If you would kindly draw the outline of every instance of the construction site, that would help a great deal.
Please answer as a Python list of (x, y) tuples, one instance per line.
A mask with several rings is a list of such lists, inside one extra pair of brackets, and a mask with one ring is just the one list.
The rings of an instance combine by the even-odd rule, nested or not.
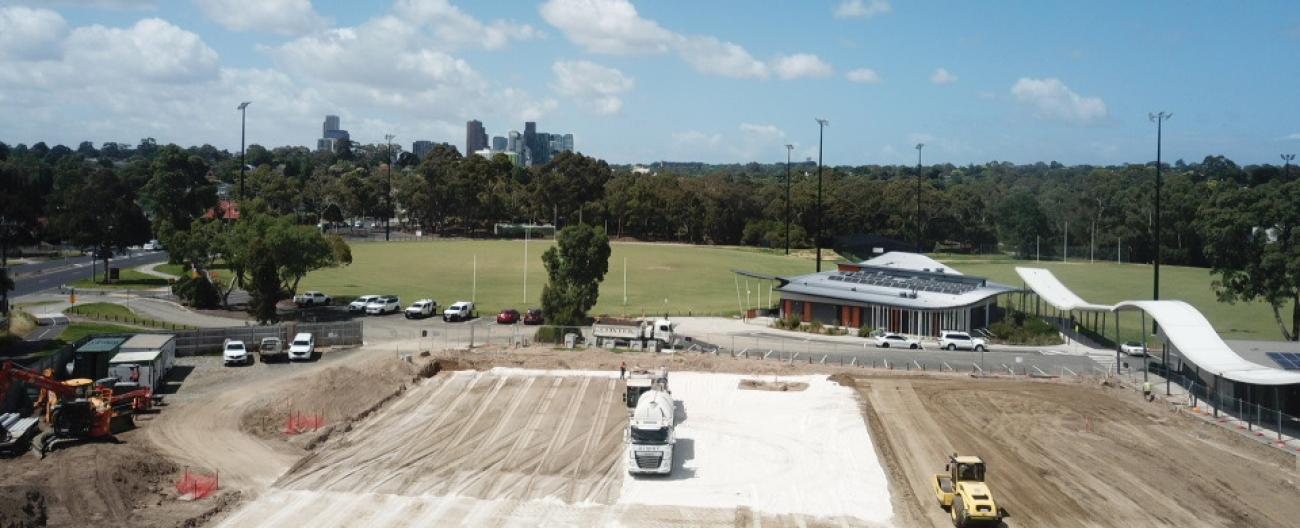
[[(1116, 378), (1037, 378), (891, 370), (740, 358), (728, 354), (635, 352), (538, 346), (423, 352), (415, 340), (331, 350), (314, 363), (223, 368), (219, 356), (177, 357), (162, 404), (135, 414), (133, 426), (104, 438), (84, 438), (39, 456), (26, 452), (0, 461), (0, 525), (5, 526), (523, 526), (975, 526), (982, 510), (991, 526), (1291, 526), (1300, 513), (1297, 456), (1192, 416), (1178, 401), (1147, 401)], [(658, 372), (647, 390), (665, 393), (661, 442), (637, 429), (651, 394), (620, 375), (620, 365), (632, 374)], [(667, 470), (658, 476), (638, 474), (650, 447), (667, 454)]]

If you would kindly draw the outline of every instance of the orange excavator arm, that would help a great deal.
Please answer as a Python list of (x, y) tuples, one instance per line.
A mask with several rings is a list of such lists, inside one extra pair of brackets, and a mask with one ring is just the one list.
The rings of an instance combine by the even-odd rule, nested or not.
[(10, 361), (6, 361), (0, 369), (0, 395), (7, 394), (13, 380), (21, 381), (32, 384), (42, 389), (53, 393), (61, 397), (76, 397), (76, 389), (48, 376), (44, 375), (33, 370), (22, 367)]

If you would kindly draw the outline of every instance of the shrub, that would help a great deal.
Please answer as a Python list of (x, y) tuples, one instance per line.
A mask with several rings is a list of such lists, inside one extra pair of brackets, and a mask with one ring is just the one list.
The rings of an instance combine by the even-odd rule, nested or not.
[(569, 333), (578, 333), (581, 337), (581, 328), (569, 326), (544, 326), (539, 327), (534, 337), (534, 341), (539, 343), (564, 344), (564, 336)]
[(868, 337), (874, 332), (874, 328), (867, 325), (863, 325), (862, 327), (858, 328), (858, 337)]
[(1032, 317), (1026, 317), (1023, 312), (1013, 312), (1011, 318), (991, 324), (989, 330), (995, 335), (998, 342), (1021, 345), (1044, 345), (1057, 344), (1061, 342), (1059, 334), (1055, 327), (1041, 318)]

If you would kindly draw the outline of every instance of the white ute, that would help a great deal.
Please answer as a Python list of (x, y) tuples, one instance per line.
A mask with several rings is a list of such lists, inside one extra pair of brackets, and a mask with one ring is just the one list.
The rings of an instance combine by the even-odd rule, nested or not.
[(443, 313), (443, 321), (450, 322), (467, 320), (473, 317), (474, 309), (474, 303), (466, 301), (458, 301), (446, 309)]
[(626, 456), (628, 474), (652, 474), (667, 475), (671, 473), (673, 468), (673, 449), (676, 441), (675, 432), (675, 404), (665, 385), (657, 383), (655, 387), (640, 394), (636, 402), (636, 406), (629, 420), (629, 425), (626, 437)]
[(226, 366), (234, 364), (242, 364), (247, 365), (252, 363), (252, 357), (247, 350), (243, 341), (228, 339), (223, 344), (223, 361)]
[(987, 344), (985, 339), (977, 337), (972, 337), (969, 333), (960, 331), (942, 331), (939, 343), (940, 349), (953, 350), (972, 350), (981, 352), (986, 350)]
[(298, 333), (294, 338), (289, 347), (288, 355), (290, 360), (309, 360), (314, 352), (314, 338), (312, 334), (308, 333)]
[(376, 299), (382, 297), (378, 295), (362, 295), (348, 304), (348, 311), (354, 313), (359, 312), (364, 313), (367, 304)]

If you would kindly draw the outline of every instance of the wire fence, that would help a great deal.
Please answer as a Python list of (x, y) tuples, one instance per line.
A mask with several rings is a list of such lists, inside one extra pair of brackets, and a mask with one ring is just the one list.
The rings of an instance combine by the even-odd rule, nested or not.
[(282, 323), (277, 325), (216, 328), (206, 328), (176, 331), (176, 351), (178, 356), (219, 353), (226, 339), (241, 340), (250, 345), (260, 342), (261, 338), (276, 337), (287, 343), (296, 333), (309, 333), (313, 335), (316, 346), (344, 346), (361, 345), (363, 338), (363, 326), (361, 321), (346, 321), (342, 322), (312, 323)]

